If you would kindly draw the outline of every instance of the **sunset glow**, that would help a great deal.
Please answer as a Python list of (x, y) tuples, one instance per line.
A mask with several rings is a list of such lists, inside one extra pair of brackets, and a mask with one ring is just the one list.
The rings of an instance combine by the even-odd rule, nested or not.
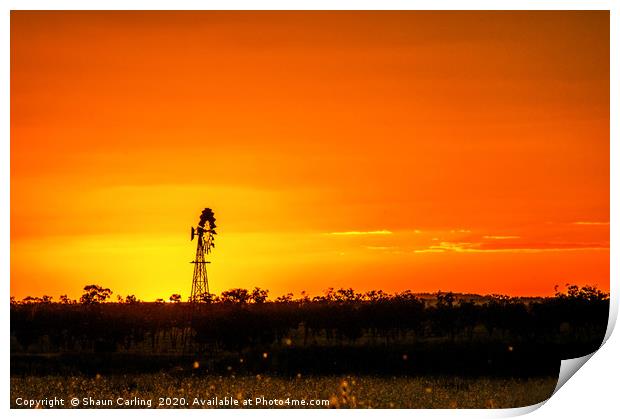
[(592, 284), (609, 291), (609, 12), (11, 12), (11, 296), (68, 294), (77, 299), (84, 284), (101, 284), (120, 294), (151, 300), (178, 292), (186, 299), (190, 290), (195, 246), (188, 233), (205, 207), (214, 209), (219, 232), (208, 270), (212, 293), (235, 287), (269, 289), (272, 297), (289, 292), (320, 294), (328, 287), (423, 292), (447, 291), (523, 295), (552, 295), (556, 284)]

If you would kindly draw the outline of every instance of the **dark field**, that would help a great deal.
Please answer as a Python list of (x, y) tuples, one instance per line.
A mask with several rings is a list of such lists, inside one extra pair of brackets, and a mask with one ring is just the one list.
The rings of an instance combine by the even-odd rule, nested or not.
[[(523, 379), (497, 378), (414, 377), (354, 376), (308, 377), (301, 376), (290, 378), (263, 376), (238, 376), (176, 377), (165, 374), (143, 374), (143, 375), (103, 376), (88, 378), (69, 376), (59, 376), (11, 378), (11, 407), (16, 408), (15, 399), (19, 397), (34, 399), (61, 397), (68, 399), (89, 397), (112, 400), (113, 406), (104, 406), (118, 408), (117, 400), (120, 396), (125, 400), (151, 400), (151, 408), (207, 408), (212, 406), (193, 405), (195, 398), (206, 399), (231, 397), (239, 401), (240, 408), (244, 399), (265, 398), (263, 404), (244, 407), (272, 407), (291, 408), (308, 406), (295, 406), (293, 400), (326, 400), (328, 405), (309, 406), (311, 408), (510, 408), (535, 404), (550, 397), (558, 380), (552, 377)], [(160, 396), (171, 400), (162, 400), (160, 405)], [(177, 403), (177, 407), (166, 405)], [(67, 408), (72, 406), (66, 400)], [(275, 399), (280, 402), (268, 402)]]

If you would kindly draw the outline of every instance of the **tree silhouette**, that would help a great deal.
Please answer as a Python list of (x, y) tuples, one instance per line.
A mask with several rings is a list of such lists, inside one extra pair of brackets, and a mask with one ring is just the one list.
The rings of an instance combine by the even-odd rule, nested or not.
[(206, 303), (213, 303), (219, 301), (219, 297), (215, 294), (214, 294), (206, 292), (200, 296), (200, 301)]
[(26, 296), (22, 301), (23, 304), (33, 304), (41, 302), (41, 298), (38, 297)]
[(249, 302), (252, 296), (247, 289), (237, 288), (236, 288), (221, 292), (221, 301), (227, 303), (245, 304), (245, 303)]
[(352, 302), (361, 300), (361, 294), (356, 294), (352, 288), (345, 289), (341, 288), (334, 293), (334, 300), (338, 302)]
[(280, 296), (276, 298), (275, 302), (280, 303), (289, 303), (293, 301), (293, 293), (287, 293), (287, 294)]
[(609, 298), (609, 294), (605, 293), (594, 286), (586, 285), (580, 288), (576, 285), (566, 284), (566, 293), (559, 291), (557, 284), (555, 290), (555, 297), (561, 299), (567, 299), (589, 301), (589, 302), (596, 301), (601, 301), (605, 300)]
[(386, 300), (389, 298), (389, 294), (388, 294), (381, 290), (373, 290), (369, 291), (365, 294), (364, 299), (368, 301), (375, 302), (379, 301)]
[(125, 303), (128, 304), (134, 304), (139, 302), (135, 295), (131, 294), (132, 295), (127, 295), (125, 298)]
[(269, 290), (263, 290), (258, 287), (255, 287), (252, 292), (251, 295), (250, 299), (255, 303), (264, 303), (267, 299)]
[(75, 300), (71, 300), (67, 295), (68, 294), (64, 294), (59, 296), (59, 300), (61, 304), (73, 304), (77, 302)]
[(79, 301), (83, 304), (95, 304), (104, 302), (112, 295), (112, 291), (108, 288), (104, 288), (98, 285), (87, 285), (83, 288), (84, 292)]

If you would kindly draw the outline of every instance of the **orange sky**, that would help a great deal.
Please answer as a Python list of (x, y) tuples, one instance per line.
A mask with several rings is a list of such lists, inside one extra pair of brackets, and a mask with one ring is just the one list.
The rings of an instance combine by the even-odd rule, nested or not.
[(124, 295), (132, 293), (146, 300), (190, 292), (194, 243), (189, 241), (189, 229), (205, 206), (213, 208), (220, 228), (209, 272), (212, 293), (233, 287), (264, 287), (274, 296), (287, 292), (319, 294), (329, 286), (373, 289), (550, 295), (556, 283), (594, 284), (609, 290), (609, 13), (599, 12), (11, 12), (11, 296), (79, 294), (85, 284), (98, 283)]

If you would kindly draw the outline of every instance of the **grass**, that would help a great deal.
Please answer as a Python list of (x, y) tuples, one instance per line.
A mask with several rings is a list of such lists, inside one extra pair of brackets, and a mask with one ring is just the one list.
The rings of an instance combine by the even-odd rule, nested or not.
[[(262, 397), (267, 400), (276, 399), (315, 399), (328, 400), (330, 408), (508, 408), (532, 405), (547, 399), (552, 394), (557, 382), (556, 377), (534, 378), (469, 378), (447, 377), (390, 377), (368, 376), (300, 376), (289, 378), (270, 376), (178, 376), (161, 374), (148, 374), (97, 376), (93, 378), (75, 376), (11, 377), (11, 408), (18, 408), (15, 401), (18, 397), (38, 400), (55, 397), (64, 398), (66, 406), (71, 397), (113, 400), (113, 407), (124, 407), (116, 405), (116, 398), (152, 400), (152, 407), (168, 408), (173, 406), (158, 406), (160, 396), (183, 399), (191, 408), (194, 398), (209, 400), (229, 397), (240, 401)], [(294, 407), (286, 404), (281, 407)]]

